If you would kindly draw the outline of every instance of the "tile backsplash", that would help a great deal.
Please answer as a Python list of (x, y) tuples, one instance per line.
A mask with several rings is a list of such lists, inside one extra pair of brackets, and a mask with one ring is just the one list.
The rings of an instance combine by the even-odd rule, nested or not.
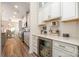
[(61, 36), (63, 33), (67, 33), (71, 36), (69, 37), (79, 38), (79, 21), (73, 21), (69, 22), (63, 22), (61, 25), (61, 34), (62, 32)]

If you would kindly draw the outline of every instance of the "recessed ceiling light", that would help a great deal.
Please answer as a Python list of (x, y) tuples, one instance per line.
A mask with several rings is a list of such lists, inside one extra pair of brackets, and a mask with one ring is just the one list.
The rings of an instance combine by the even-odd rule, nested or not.
[(17, 14), (17, 12), (14, 12), (14, 14)]
[(14, 8), (18, 8), (18, 6), (16, 5), (14, 5)]
[(15, 18), (15, 16), (12, 17)]

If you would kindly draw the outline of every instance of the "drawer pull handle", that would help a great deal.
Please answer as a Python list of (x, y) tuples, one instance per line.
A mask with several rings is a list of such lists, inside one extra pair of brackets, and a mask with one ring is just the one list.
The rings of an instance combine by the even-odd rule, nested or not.
[(59, 45), (61, 47), (65, 48), (65, 46)]
[(63, 56), (59, 56), (57, 57), (61, 57)]

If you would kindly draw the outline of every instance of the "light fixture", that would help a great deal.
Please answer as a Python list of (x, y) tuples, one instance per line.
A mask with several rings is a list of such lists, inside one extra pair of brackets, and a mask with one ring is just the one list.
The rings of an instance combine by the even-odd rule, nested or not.
[(14, 14), (17, 14), (17, 12), (14, 12)]
[(14, 5), (14, 8), (18, 8), (18, 5)]
[(12, 17), (15, 18), (15, 16)]

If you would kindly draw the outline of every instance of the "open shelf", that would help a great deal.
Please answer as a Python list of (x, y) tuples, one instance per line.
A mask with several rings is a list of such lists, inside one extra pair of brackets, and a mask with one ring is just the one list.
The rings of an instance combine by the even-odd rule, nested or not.
[(48, 20), (42, 21), (45, 22), (50, 22), (56, 20), (58, 20), (62, 17), (54, 17), (56, 18), (52, 18)]
[(62, 20), (62, 22), (70, 22), (79, 21), (79, 18), (72, 18), (74, 19)]
[(42, 24), (38, 24), (38, 26), (45, 26), (47, 24), (43, 23)]

